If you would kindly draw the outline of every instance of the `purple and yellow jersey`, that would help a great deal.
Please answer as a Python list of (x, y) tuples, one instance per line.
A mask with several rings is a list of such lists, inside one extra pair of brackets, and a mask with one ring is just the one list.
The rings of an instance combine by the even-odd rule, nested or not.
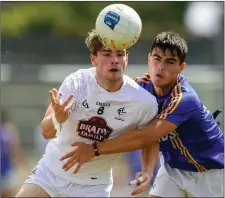
[[(156, 118), (160, 119), (164, 119), (175, 124), (177, 126), (176, 130), (172, 131), (167, 135), (160, 138), (160, 149), (164, 157), (165, 162), (169, 164), (173, 168), (197, 172), (202, 172), (211, 169), (224, 169), (224, 134), (210, 112), (206, 110), (206, 109), (198, 95), (194, 89), (181, 74), (179, 75), (175, 86), (171, 92), (164, 96), (156, 97), (159, 105), (159, 111)], [(147, 74), (140, 78), (135, 78), (135, 81), (142, 87), (154, 95), (155, 94), (149, 74)]]

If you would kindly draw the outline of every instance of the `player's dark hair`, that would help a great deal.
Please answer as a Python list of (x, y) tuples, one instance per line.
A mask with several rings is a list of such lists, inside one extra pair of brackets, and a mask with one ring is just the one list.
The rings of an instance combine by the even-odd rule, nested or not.
[(158, 48), (163, 51), (164, 54), (166, 50), (169, 50), (173, 56), (178, 56), (180, 60), (180, 64), (182, 64), (185, 60), (188, 50), (187, 44), (185, 40), (178, 34), (174, 32), (162, 32), (158, 34), (157, 35), (153, 40), (152, 46), (151, 49), (151, 53), (154, 49)]

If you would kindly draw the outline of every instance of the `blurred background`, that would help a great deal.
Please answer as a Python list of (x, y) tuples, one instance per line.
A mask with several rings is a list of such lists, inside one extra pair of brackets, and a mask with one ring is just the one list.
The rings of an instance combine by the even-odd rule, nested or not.
[[(85, 46), (84, 41), (88, 33), (95, 25), (95, 21), (99, 12), (106, 6), (115, 2), (111, 1), (105, 2), (9, 2), (2, 1), (1, 6), (1, 141), (5, 139), (10, 147), (5, 156), (9, 158), (10, 173), (5, 178), (8, 188), (4, 188), (7, 195), (14, 196), (43, 154), (47, 141), (41, 135), (40, 124), (49, 103), (48, 91), (54, 87), (58, 88), (65, 77), (69, 74), (81, 68), (91, 68), (88, 50)], [(198, 92), (208, 110), (224, 109), (223, 103), (224, 99), (223, 83), (224, 79), (224, 2), (190, 2), (186, 1), (178, 2), (121, 2), (134, 8), (139, 14), (143, 23), (143, 30), (140, 38), (136, 45), (130, 48), (129, 64), (126, 74), (132, 77), (141, 76), (148, 70), (147, 59), (153, 37), (160, 31), (176, 31), (187, 40), (189, 51), (187, 59), (187, 67), (183, 73)], [(136, 171), (140, 170), (139, 151), (124, 155), (114, 167), (115, 184), (111, 196), (130, 196), (131, 189), (127, 184), (134, 176)], [(221, 128), (224, 129), (223, 113), (218, 118), (221, 124)], [(1, 164), (6, 163), (7, 159), (1, 158)], [(3, 169), (1, 174), (5, 174)]]

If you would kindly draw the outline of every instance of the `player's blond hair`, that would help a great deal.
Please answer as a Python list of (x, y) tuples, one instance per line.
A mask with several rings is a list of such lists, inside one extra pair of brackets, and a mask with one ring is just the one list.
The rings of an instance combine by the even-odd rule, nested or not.
[[(101, 50), (102, 49), (104, 45), (102, 43), (100, 38), (96, 32), (95, 28), (94, 30), (93, 28), (89, 33), (88, 31), (88, 35), (85, 41), (85, 43), (87, 47), (90, 51), (92, 54), (96, 56), (97, 55), (97, 51)], [(126, 50), (126, 53), (128, 53), (128, 50)]]
[(92, 29), (89, 33), (88, 31), (88, 35), (85, 41), (85, 43), (87, 47), (93, 55), (97, 55), (97, 51), (101, 50), (103, 48), (103, 44), (102, 44), (100, 39), (95, 29)]

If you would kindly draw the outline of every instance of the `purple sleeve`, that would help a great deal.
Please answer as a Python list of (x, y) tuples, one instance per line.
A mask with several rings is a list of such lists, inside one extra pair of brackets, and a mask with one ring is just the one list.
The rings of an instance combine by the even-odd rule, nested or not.
[(163, 119), (168, 120), (168, 121), (173, 123), (178, 126), (189, 119), (197, 116), (197, 114), (199, 107), (199, 101), (192, 95), (188, 95), (186, 92), (184, 93), (183, 94), (181, 90), (180, 92), (174, 93), (171, 94), (171, 98), (170, 99), (167, 103), (166, 108), (155, 118), (159, 119)]

